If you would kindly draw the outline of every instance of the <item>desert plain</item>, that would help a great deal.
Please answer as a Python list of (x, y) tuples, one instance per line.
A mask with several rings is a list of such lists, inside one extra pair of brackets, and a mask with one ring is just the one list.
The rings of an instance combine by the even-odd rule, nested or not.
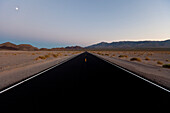
[(64, 61), (81, 53), (81, 51), (0, 51), (0, 89), (10, 86), (10, 85), (27, 78), (43, 70), (60, 63)]
[[(0, 51), (0, 89), (2, 89), (11, 85), (15, 83), (31, 76), (43, 70), (60, 63), (66, 60), (82, 53), (84, 51)], [(170, 51), (87, 51), (101, 58), (118, 65), (139, 75), (165, 87), (169, 89), (170, 89)], [(110, 74), (114, 75), (114, 72)], [(120, 76), (122, 75), (118, 75), (116, 76)]]

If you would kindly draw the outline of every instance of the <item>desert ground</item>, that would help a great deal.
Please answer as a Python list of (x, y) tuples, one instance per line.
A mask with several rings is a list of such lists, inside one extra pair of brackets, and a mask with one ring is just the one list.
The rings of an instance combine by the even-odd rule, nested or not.
[(139, 74), (139, 75), (149, 79), (159, 84), (168, 88), (170, 88), (170, 51), (89, 51), (93, 54), (99, 57), (103, 58), (120, 66), (132, 71), (133, 72)]
[(39, 72), (45, 69), (61, 62), (77, 55), (81, 53), (81, 51), (0, 51), (0, 89), (2, 89), (14, 83), (26, 78)]
[[(52, 66), (75, 56), (83, 52), (84, 51), (0, 51), (0, 89), (2, 89), (10, 85), (26, 78)], [(129, 70), (153, 81), (157, 83), (170, 89), (170, 66), (169, 68), (170, 62), (170, 51), (88, 51), (91, 53), (97, 56), (105, 59)]]

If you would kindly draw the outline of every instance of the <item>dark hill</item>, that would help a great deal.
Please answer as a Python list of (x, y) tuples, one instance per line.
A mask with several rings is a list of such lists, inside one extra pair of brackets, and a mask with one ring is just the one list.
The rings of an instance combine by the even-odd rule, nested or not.
[(12, 43), (8, 42), (1, 44), (0, 45), (0, 50), (17, 50), (28, 51), (32, 51), (39, 50), (39, 49), (33, 46), (28, 44), (24, 44), (16, 45)]

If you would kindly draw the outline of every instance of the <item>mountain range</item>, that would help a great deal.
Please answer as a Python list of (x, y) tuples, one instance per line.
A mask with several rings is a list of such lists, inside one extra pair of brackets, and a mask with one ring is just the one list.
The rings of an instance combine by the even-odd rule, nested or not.
[(40, 50), (38, 48), (28, 44), (21, 44), (17, 45), (9, 42), (5, 42), (7, 43), (0, 44), (0, 50), (16, 50), (29, 51), (33, 51)]
[(52, 49), (42, 48), (38, 49), (38, 48), (28, 44), (21, 44), (17, 45), (10, 42), (7, 42), (0, 44), (0, 50), (13, 50), (28, 51), (51, 51), (66, 50), (73, 50), (84, 49), (82, 47), (78, 46), (68, 46), (64, 48), (65, 47), (57, 48), (50, 48)]
[(136, 48), (134, 49), (143, 48), (170, 48), (170, 40), (166, 40), (164, 41), (127, 41), (113, 42), (109, 43), (105, 42), (98, 43), (93, 45), (91, 45), (85, 48), (90, 49), (131, 49)]
[(88, 46), (83, 48), (84, 47), (76, 46), (70, 46), (58, 48), (53, 48), (49, 49), (45, 48), (40, 48), (40, 49), (31, 45), (27, 44), (21, 44), (17, 45), (10, 42), (8, 42), (0, 44), (0, 50), (13, 50), (30, 51), (50, 51), (67, 50), (75, 50), (90, 49), (94, 49), (92, 50), (97, 49), (141, 49), (150, 48), (152, 49), (157, 48), (161, 48), (170, 49), (170, 38), (169, 40), (161, 41), (128, 41), (112, 42), (111, 43), (103, 42), (99, 43)]

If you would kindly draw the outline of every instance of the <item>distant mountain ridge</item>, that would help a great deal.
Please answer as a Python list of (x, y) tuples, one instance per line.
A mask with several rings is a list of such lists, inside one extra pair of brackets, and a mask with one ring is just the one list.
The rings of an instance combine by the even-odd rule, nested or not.
[(21, 44), (17, 45), (9, 42), (5, 42), (7, 43), (0, 44), (0, 50), (16, 50), (29, 51), (33, 51), (40, 50), (38, 48), (28, 44)]
[(105, 42), (98, 43), (93, 45), (91, 45), (85, 48), (90, 49), (125, 49), (140, 48), (170, 48), (170, 40), (166, 40), (164, 41), (127, 41), (113, 42), (109, 43)]
[(170, 49), (170, 38), (169, 40), (161, 41), (127, 41), (113, 42), (109, 43), (105, 42), (102, 42), (85, 47), (84, 48), (80, 46), (71, 46), (56, 48), (46, 49), (48, 48), (42, 48), (38, 49), (38, 48), (28, 44), (21, 44), (17, 45), (10, 42), (7, 42), (0, 44), (0, 50), (13, 50), (30, 51), (52, 51), (69, 50), (82, 50), (87, 49), (85, 50), (91, 49), (95, 49), (93, 50), (98, 49), (139, 49), (152, 48), (150, 49), (159, 48), (164, 48), (166, 49), (167, 47), (169, 51)]
[(65, 47), (57, 48), (50, 48), (52, 49), (42, 48), (38, 49), (38, 48), (28, 44), (21, 44), (17, 45), (10, 42), (7, 42), (0, 44), (0, 50), (13, 50), (28, 51), (51, 51), (66, 50), (78, 50), (83, 49), (83, 47), (77, 46), (68, 46), (64, 48)]

